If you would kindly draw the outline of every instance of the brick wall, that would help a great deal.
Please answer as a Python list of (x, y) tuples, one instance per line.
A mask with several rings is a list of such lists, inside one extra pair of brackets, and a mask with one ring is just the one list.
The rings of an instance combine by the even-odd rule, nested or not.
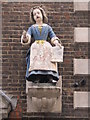
[[(79, 75), (74, 77), (73, 72), (73, 58), (88, 58), (88, 48), (87, 50), (88, 45), (86, 42), (85, 44), (79, 43), (81, 44), (74, 43), (74, 27), (88, 27), (88, 12), (82, 11), (84, 12), (74, 12), (74, 7), (72, 2), (70, 3), (49, 3), (38, 3), (18, 2), (17, 3), (13, 2), (3, 2), (2, 5), (2, 73), (3, 71), (2, 78), (2, 88), (15, 96), (19, 95), (22, 102), (23, 112), (23, 116), (27, 117), (26, 108), (26, 83), (25, 78), (26, 64), (25, 60), (27, 49), (28, 51), (29, 46), (22, 46), (20, 42), (20, 39), (23, 29), (27, 30), (30, 25), (29, 18), (29, 11), (31, 7), (42, 4), (41, 5), (47, 10), (47, 13), (49, 20), (48, 24), (51, 25), (54, 30), (56, 34), (61, 40), (65, 48), (64, 55), (64, 62), (59, 64), (59, 74), (62, 75), (63, 79), (63, 89), (62, 108), (62, 113), (58, 116), (63, 118), (67, 117), (68, 118), (74, 118), (83, 117), (81, 118), (87, 117), (88, 114), (86, 109), (80, 109), (74, 110), (73, 105), (73, 94), (74, 90), (88, 91), (88, 76)], [(74, 88), (72, 84), (76, 81), (80, 81), (83, 77), (85, 78), (87, 82), (85, 86), (81, 87)]]

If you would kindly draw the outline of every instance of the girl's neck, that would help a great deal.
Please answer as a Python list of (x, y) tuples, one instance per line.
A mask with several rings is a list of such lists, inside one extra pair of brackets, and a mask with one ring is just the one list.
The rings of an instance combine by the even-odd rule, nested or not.
[(43, 23), (41, 20), (40, 22), (36, 22), (37, 25), (41, 26)]

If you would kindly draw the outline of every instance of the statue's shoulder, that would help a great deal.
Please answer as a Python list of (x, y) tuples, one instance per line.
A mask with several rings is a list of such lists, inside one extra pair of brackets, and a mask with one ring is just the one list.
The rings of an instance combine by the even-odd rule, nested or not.
[(48, 26), (48, 24), (44, 23), (43, 22), (43, 26)]
[(43, 26), (48, 27), (50, 27), (50, 25), (44, 23)]

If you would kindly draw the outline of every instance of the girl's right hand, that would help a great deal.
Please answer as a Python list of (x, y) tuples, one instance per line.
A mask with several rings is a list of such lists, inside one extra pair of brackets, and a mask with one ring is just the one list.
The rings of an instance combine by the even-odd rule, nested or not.
[(23, 39), (26, 39), (26, 31), (24, 29), (22, 35), (23, 35)]
[(24, 43), (27, 43), (29, 38), (28, 35), (27, 35), (25, 30), (23, 30), (22, 37)]

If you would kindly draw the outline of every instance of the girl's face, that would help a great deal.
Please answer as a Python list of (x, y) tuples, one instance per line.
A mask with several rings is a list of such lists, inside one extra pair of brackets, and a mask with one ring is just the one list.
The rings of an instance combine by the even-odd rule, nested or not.
[(33, 14), (34, 20), (37, 22), (35, 23), (43, 21), (43, 17), (41, 12), (38, 8), (33, 10)]

